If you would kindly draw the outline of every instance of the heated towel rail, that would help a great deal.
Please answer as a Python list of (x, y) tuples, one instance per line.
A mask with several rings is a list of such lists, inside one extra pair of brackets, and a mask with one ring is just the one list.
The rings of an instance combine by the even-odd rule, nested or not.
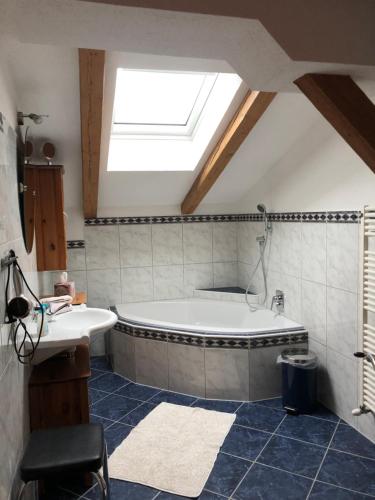
[(362, 327), (362, 342), (361, 351), (353, 354), (357, 357), (363, 358), (363, 364), (361, 372), (360, 386), (362, 401), (360, 408), (353, 410), (353, 415), (358, 415), (372, 411), (375, 415), (375, 207), (366, 206), (364, 209), (363, 226), (363, 242), (362, 277), (363, 289), (362, 312), (363, 316)]

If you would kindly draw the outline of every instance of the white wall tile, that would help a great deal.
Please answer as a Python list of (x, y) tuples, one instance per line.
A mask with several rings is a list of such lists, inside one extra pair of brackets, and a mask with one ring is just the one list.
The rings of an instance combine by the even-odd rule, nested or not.
[(302, 243), (301, 236), (302, 238), (302, 223), (281, 223), (280, 246), (280, 271), (287, 274), (297, 277), (301, 276), (302, 257), (301, 253)]
[(71, 248), (67, 250), (67, 271), (79, 271), (86, 270), (86, 252), (85, 248)]
[(123, 302), (133, 302), (153, 300), (153, 284), (152, 267), (139, 267), (137, 268), (125, 268), (121, 269), (122, 299)]
[(93, 227), (89, 226), (85, 226), (84, 235), (85, 233), (86, 261), (87, 269), (111, 269), (120, 267), (119, 248), (119, 231), (118, 226), (110, 226), (106, 227), (98, 226)]
[(184, 292), (187, 297), (192, 297), (195, 289), (208, 288), (213, 288), (213, 267), (212, 263), (202, 263), (200, 264), (188, 264), (184, 266)]
[(237, 286), (237, 262), (225, 262), (221, 263), (213, 263), (213, 269), (214, 287)]
[(87, 274), (86, 270), (82, 271), (73, 271), (69, 272), (68, 277), (69, 280), (74, 282), (75, 284), (75, 291), (78, 292), (83, 292), (87, 293)]
[(323, 223), (302, 223), (302, 278), (308, 280), (318, 282), (324, 284), (326, 283), (326, 228), (327, 224)]
[(343, 290), (327, 287), (327, 346), (350, 358), (357, 349), (358, 328), (357, 327), (357, 295)]
[(182, 234), (182, 224), (156, 224), (152, 226), (152, 237), (153, 259), (153, 265), (156, 266), (160, 265), (181, 264), (183, 263)]
[(318, 342), (311, 338), (309, 332), (308, 346), (310, 351), (316, 354), (318, 359), (318, 378), (317, 382), (318, 400), (324, 403), (326, 402), (324, 397), (326, 388), (328, 383), (327, 364), (327, 350), (326, 346)]
[(326, 345), (326, 286), (321, 284), (302, 280), (302, 323), (309, 333), (309, 339), (314, 339), (324, 345)]
[(286, 275), (281, 275), (282, 279), (281, 284), (281, 289), (285, 295), (285, 311), (284, 313), (286, 317), (300, 323), (302, 322), (302, 311), (301, 288), (301, 280), (292, 276)]
[(246, 289), (248, 285), (250, 280), (251, 274), (254, 268), (253, 266), (242, 262), (238, 262), (237, 269), (238, 280), (237, 282), (239, 287)]
[(358, 407), (358, 373), (356, 361), (354, 359), (349, 359), (339, 353), (328, 348), (327, 351), (327, 381), (324, 387), (324, 398), (323, 402), (338, 415), (351, 425), (356, 424), (356, 417), (353, 417), (352, 410)]
[(173, 265), (171, 266), (153, 266), (154, 297), (156, 299), (168, 299), (181, 298), (184, 296), (183, 281), (183, 265)]
[(121, 303), (121, 286), (120, 273), (118, 269), (106, 269), (104, 270), (91, 270), (87, 271), (88, 293), (88, 305), (92, 307), (96, 307), (107, 308), (108, 306)]
[(151, 231), (151, 225), (147, 224), (140, 224), (138, 225), (128, 225), (120, 226), (119, 230), (120, 244), (120, 253), (121, 267), (143, 267), (152, 265), (152, 254)]
[(327, 223), (327, 285), (351, 291), (357, 293), (358, 287), (358, 249), (359, 237), (358, 224)]
[(213, 262), (229, 262), (237, 260), (237, 224), (230, 222), (215, 222), (213, 225)]
[(205, 263), (212, 262), (213, 235), (212, 224), (210, 223), (187, 223), (182, 225), (183, 229), (183, 240), (184, 262), (185, 264), (198, 263)]
[[(281, 272), (281, 256), (283, 241), (283, 234), (282, 223), (272, 223), (272, 232), (268, 236), (267, 249), (266, 257), (267, 268), (271, 271)], [(256, 253), (259, 254), (259, 249)]]
[(256, 240), (257, 236), (262, 235), (264, 226), (263, 223), (257, 222), (246, 221), (244, 222), (238, 222), (237, 227), (237, 235), (238, 257), (238, 261), (248, 264), (255, 264), (258, 257), (259, 251), (258, 244)]

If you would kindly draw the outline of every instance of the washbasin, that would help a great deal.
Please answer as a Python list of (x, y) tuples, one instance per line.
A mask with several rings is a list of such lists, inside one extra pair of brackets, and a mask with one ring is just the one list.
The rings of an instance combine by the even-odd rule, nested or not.
[[(63, 330), (67, 332), (73, 331), (75, 332), (79, 331), (82, 335), (86, 335), (102, 333), (113, 327), (117, 320), (117, 316), (111, 311), (105, 309), (95, 308), (83, 308), (79, 307), (70, 312), (57, 315), (54, 318), (49, 324), (49, 329), (55, 334)], [(48, 340), (48, 335), (45, 339)]]
[[(90, 336), (99, 334), (103, 334), (114, 326), (117, 321), (117, 315), (109, 310), (97, 308), (89, 308), (85, 306), (74, 306), (72, 311), (54, 316), (52, 320), (48, 324), (49, 333), (41, 338), (37, 349), (32, 360), (32, 364), (38, 364), (52, 356), (66, 350), (74, 349), (77, 345), (90, 343)], [(27, 340), (25, 344), (26, 351), (32, 348), (30, 340)], [(33, 338), (34, 344), (37, 339)]]

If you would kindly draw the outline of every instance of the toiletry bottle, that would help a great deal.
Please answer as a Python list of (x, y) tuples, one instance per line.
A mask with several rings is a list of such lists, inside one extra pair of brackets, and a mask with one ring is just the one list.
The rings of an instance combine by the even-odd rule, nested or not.
[(60, 276), (60, 281), (54, 285), (54, 295), (57, 296), (70, 295), (73, 299), (75, 295), (75, 283), (72, 281), (68, 281), (68, 277), (66, 272), (62, 272)]
[[(37, 314), (37, 335), (39, 335), (39, 333), (42, 321), (42, 316), (43, 318), (43, 326), (41, 334), (41, 337), (47, 335), (49, 331), (48, 328), (48, 321), (46, 313), (48, 308), (48, 304), (42, 304), (42, 308), (38, 307), (36, 308)], [(43, 316), (42, 313), (42, 309), (43, 309)]]

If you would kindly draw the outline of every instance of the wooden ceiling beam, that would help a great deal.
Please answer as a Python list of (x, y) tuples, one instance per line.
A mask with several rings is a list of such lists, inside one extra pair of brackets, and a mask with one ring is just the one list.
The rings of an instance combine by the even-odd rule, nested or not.
[(245, 97), (234, 116), (211, 153), (194, 182), (181, 205), (181, 210), (182, 214), (192, 214), (214, 184), (242, 143), (259, 120), (274, 98), (276, 94), (272, 92), (248, 91)]
[(103, 90), (105, 57), (105, 51), (101, 50), (85, 49), (79, 49), (80, 100), (81, 128), (82, 172), (83, 194), (83, 203), (84, 217), (97, 217), (99, 176), (100, 153), (102, 122)]
[(375, 105), (352, 79), (350, 76), (342, 75), (316, 74), (305, 74), (294, 82), (318, 110), (360, 157), (370, 168), (375, 173)]

